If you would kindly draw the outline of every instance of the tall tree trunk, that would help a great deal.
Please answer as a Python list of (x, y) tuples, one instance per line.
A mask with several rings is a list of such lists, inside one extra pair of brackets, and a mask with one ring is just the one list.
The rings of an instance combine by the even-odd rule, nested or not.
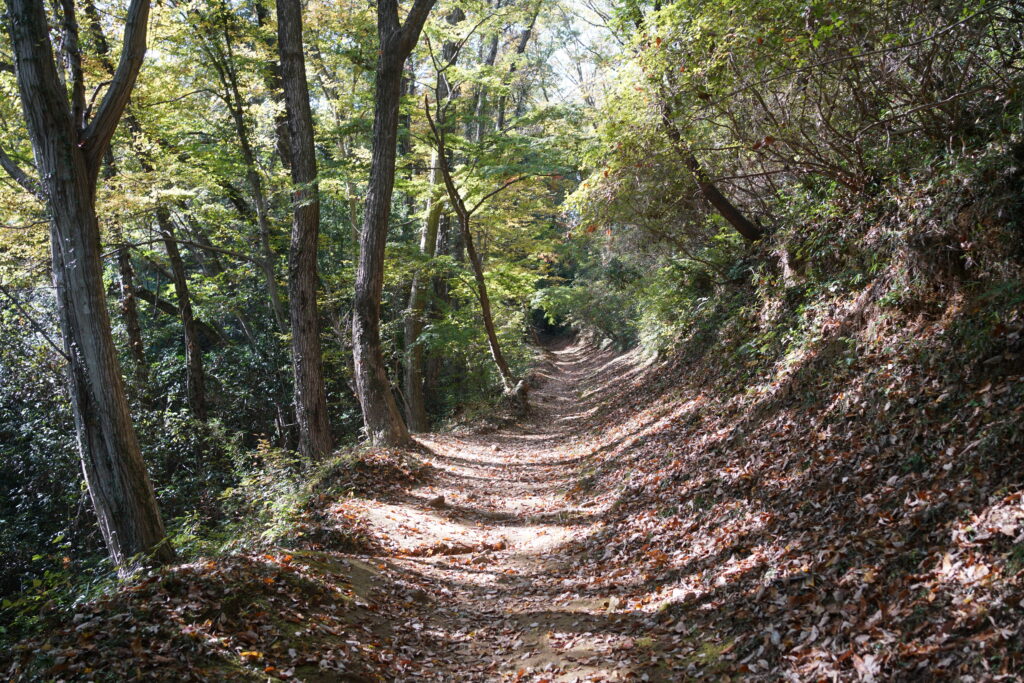
[(140, 394), (145, 392), (148, 381), (148, 369), (138, 312), (138, 307), (135, 294), (134, 274), (128, 246), (123, 244), (117, 250), (119, 277), (119, 295), (121, 311), (125, 324), (128, 341), (129, 351), (134, 367), (134, 380), (137, 390)]
[[(19, 92), (40, 177), (39, 189), (49, 207), (53, 276), (65, 350), (69, 358), (69, 384), (83, 470), (100, 529), (114, 563), (122, 568), (135, 555), (147, 554), (160, 563), (175, 559), (169, 544), (131, 420), (113, 340), (102, 281), (101, 245), (95, 207), (96, 182), (103, 155), (130, 95), (144, 55), (149, 0), (133, 0), (128, 11), (120, 65), (91, 121), (85, 122), (84, 91), (80, 70), (74, 69), (71, 106), (55, 65), (44, 3), (34, 0), (6, 0)], [(70, 48), (77, 51), (76, 34)]]
[[(404, 339), (406, 354), (404, 380), (406, 417), (409, 428), (415, 432), (425, 431), (427, 427), (427, 420), (424, 396), (424, 353), (419, 338), (424, 326), (424, 315), (432, 286), (429, 279), (419, 272), (414, 275), (410, 290), (409, 303), (404, 326)], [(444, 204), (439, 197), (431, 196), (420, 242), (421, 253), (427, 260), (435, 257), (440, 219)], [(437, 171), (431, 171), (432, 186), (437, 183)]]
[[(456, 249), (455, 240), (460, 246), (462, 241), (456, 237), (451, 214), (442, 210), (439, 223), (435, 255), (443, 254), (455, 257), (461, 263), (461, 246)], [(448, 277), (435, 275), (429, 284), (428, 298), (431, 302), (430, 315), (436, 315), (438, 306), (442, 306), (455, 311), (460, 307), (458, 301), (454, 300), (451, 294), (451, 284)], [(426, 354), (423, 384), (424, 405), (430, 405), (438, 396), (438, 382), (445, 360), (437, 354)]]
[(224, 45), (222, 51), (219, 36), (210, 40), (206, 47), (206, 55), (217, 73), (223, 89), (221, 96), (229, 111), (235, 130), (246, 171), (246, 181), (249, 187), (256, 213), (260, 257), (258, 263), (263, 275), (271, 312), (278, 328), (282, 332), (288, 330), (288, 319), (276, 277), (277, 256), (271, 244), (271, 228), (268, 201), (250, 138), (249, 127), (245, 119), (245, 103), (240, 89), (229, 28), (224, 26)]
[(168, 257), (174, 289), (178, 305), (178, 313), (182, 323), (186, 373), (186, 395), (190, 411), (197, 420), (206, 420), (208, 416), (205, 386), (205, 375), (201, 347), (199, 342), (196, 322), (193, 311), (187, 281), (187, 277), (170, 214), (166, 207), (161, 206), (156, 209), (157, 224)]
[[(336, 127), (341, 129), (345, 123), (345, 119), (342, 115), (340, 107), (335, 104), (340, 98), (336, 88), (331, 83), (331, 78), (325, 65), (319, 49), (314, 45), (311, 49), (310, 54), (317, 64), (316, 72), (318, 81), (331, 105), (331, 109)], [(348, 176), (345, 181), (346, 185), (348, 216), (352, 239), (354, 244), (358, 243), (361, 224), (359, 218), (359, 202), (357, 189), (354, 182)], [(343, 135), (338, 137), (336, 144), (341, 157), (346, 158), (350, 156), (348, 141), (348, 136)]]
[(464, 211), (458, 212), (467, 254), (473, 271), (477, 287), (477, 293), (490, 352), (501, 377), (506, 392), (510, 392), (515, 388), (516, 382), (501, 349), (495, 328), (481, 260), (475, 248), (470, 228), (470, 215)]
[(409, 442), (408, 430), (400, 413), (385, 370), (380, 337), (380, 307), (383, 284), (384, 258), (394, 185), (398, 116), (404, 62), (415, 45), (434, 0), (416, 0), (403, 25), (399, 23), (397, 0), (377, 0), (377, 14), (379, 45), (376, 74), (374, 122), (372, 132), (373, 145), (371, 167), (355, 286), (353, 318), (353, 350), (356, 384), (368, 437), (373, 444), (399, 445)]
[(444, 131), (437, 126), (430, 114), (428, 105), (426, 111), (428, 122), (436, 144), (438, 165), (450, 201), (458, 218), (464, 243), (477, 286), (477, 293), (490, 352), (497, 368), (506, 392), (512, 392), (517, 385), (501, 349), (495, 328), (481, 260), (476, 250), (470, 227), (471, 214), (489, 197), (494, 195), (513, 183), (508, 183), (488, 195), (472, 209), (468, 209), (454, 182), (447, 158)]
[[(174, 227), (167, 208), (161, 205), (156, 212), (158, 228), (169, 259), (183, 331), (186, 373), (186, 394), (191, 413), (198, 419), (205, 420), (207, 415), (203, 361), (188, 289), (186, 273), (174, 233)], [(87, 0), (83, 6), (90, 38), (94, 41), (100, 62), (106, 72), (113, 77), (117, 71), (110, 57), (110, 50), (97, 9), (91, 0)], [(155, 170), (149, 151), (134, 145), (143, 170), (152, 174)], [(118, 255), (123, 280), (131, 281), (130, 273), (131, 265), (127, 249), (122, 249)], [(122, 305), (131, 346), (135, 344), (132, 326), (137, 326), (137, 314)], [(141, 124), (131, 111), (125, 111), (123, 120), (134, 136), (142, 134)], [(112, 153), (109, 145), (104, 156), (110, 159), (105, 167), (113, 174)], [(131, 293), (131, 308), (134, 308), (134, 284), (127, 288)], [(141, 334), (138, 339), (141, 345)]]
[[(286, 102), (284, 109), (280, 109), (275, 113), (274, 120), (277, 153), (284, 167), (289, 169), (292, 162), (291, 136)], [(281, 106), (281, 94), (284, 90), (283, 73), (283, 65), (271, 57), (262, 72), (265, 89), (277, 107)], [(255, 4), (257, 23), (260, 28), (264, 29), (269, 18), (269, 13), (266, 0), (258, 0)], [(280, 46), (275, 44), (274, 35), (270, 32), (264, 32), (264, 44), (270, 54), (276, 52), (280, 55)], [(278, 7), (278, 21), (280, 21), (280, 7)], [(277, 32), (280, 36), (280, 25)]]
[(318, 459), (328, 454), (333, 444), (328, 417), (321, 353), (319, 316), (317, 303), (318, 269), (317, 259), (320, 212), (313, 125), (303, 51), (301, 5), (299, 0), (277, 0), (278, 26), (278, 41), (290, 135), (291, 173), (293, 184), (293, 220), (289, 258), (289, 299), (294, 379), (294, 396), (299, 434), (299, 450), (307, 459)]
[(385, 370), (380, 339), (380, 304), (383, 288), (383, 266), (394, 181), (398, 109), (402, 74), (401, 61), (393, 46), (385, 42), (385, 33), (381, 31), (381, 47), (378, 60), (371, 168), (363, 225), (360, 237), (360, 250), (355, 287), (353, 326), (353, 348), (356, 384), (368, 437), (374, 444), (398, 445), (408, 441), (408, 431), (401, 417)]
[[(271, 244), (271, 229), (268, 203), (259, 171), (251, 145), (241, 109), (233, 110), (233, 116), (246, 168), (246, 179), (252, 193), (256, 212), (260, 253), (259, 265), (263, 273), (269, 303), (275, 322), (280, 330), (287, 330), (287, 319), (277, 280), (276, 270), (277, 256)], [(240, 94), (236, 100), (240, 103)]]
[[(424, 431), (428, 427), (424, 397), (424, 355), (422, 345), (417, 342), (424, 325), (424, 314), (431, 285), (420, 273), (415, 273), (411, 284), (408, 308), (404, 323), (404, 339), (405, 357), (403, 382), (407, 424), (414, 433)], [(421, 234), (420, 245), (421, 254), (431, 260), (436, 254), (438, 227), (444, 203), (435, 191), (440, 181), (436, 151), (432, 159), (429, 174), (431, 190), (427, 200), (426, 217)], [(441, 54), (442, 64), (454, 66), (458, 53), (458, 45), (453, 41), (445, 41), (442, 46)], [(436, 81), (436, 97), (440, 100), (450, 97), (449, 83), (444, 74), (438, 74)], [(465, 19), (465, 13), (459, 8), (455, 8), (446, 15), (447, 24), (454, 26)]]
[[(485, 128), (484, 121), (487, 105), (487, 95), (488, 91), (487, 86), (482, 84), (478, 86), (475, 98), (474, 109), (475, 128), (470, 137), (474, 142), (478, 143), (482, 140)], [(483, 66), (490, 68), (494, 65), (497, 56), (499, 41), (499, 32), (496, 31), (492, 36), (488, 47), (486, 53), (483, 58)], [(496, 3), (496, 9), (501, 7), (501, 0)]]

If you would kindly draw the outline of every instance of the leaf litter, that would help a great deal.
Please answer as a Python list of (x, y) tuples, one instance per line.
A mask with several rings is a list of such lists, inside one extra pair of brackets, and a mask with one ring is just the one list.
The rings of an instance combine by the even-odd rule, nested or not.
[[(868, 345), (862, 365), (836, 367), (825, 354), (752, 390), (714, 381), (730, 374), (723, 361), (684, 355), (655, 363), (581, 342), (548, 352), (527, 419), (475, 432), (419, 435), (421, 449), (400, 485), (384, 487), (368, 495), (318, 497), (322, 517), (371, 539), (361, 547), (331, 548), (330, 543), (232, 556), (164, 570), (87, 605), (46, 635), (9, 652), (11, 677), (200, 680), (672, 681), (704, 678), (756, 680), (1021, 680), (1024, 608), (1024, 498), (1019, 445), (1024, 377), (1008, 372), (950, 378), (900, 352)], [(385, 454), (395, 462), (412, 463), (404, 454)]]

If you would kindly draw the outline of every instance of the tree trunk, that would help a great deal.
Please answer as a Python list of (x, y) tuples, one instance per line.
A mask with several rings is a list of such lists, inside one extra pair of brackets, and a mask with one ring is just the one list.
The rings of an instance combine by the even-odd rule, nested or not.
[(516, 385), (516, 381), (501, 350), (494, 324), (481, 261), (476, 251), (470, 229), (470, 216), (463, 211), (459, 215), (465, 246), (477, 286), (477, 293), (481, 308), (482, 316), (490, 351), (503, 383), (506, 392), (512, 392)]
[[(171, 268), (172, 278), (178, 302), (178, 311), (182, 322), (186, 372), (186, 393), (191, 413), (199, 420), (207, 419), (205, 391), (205, 377), (201, 352), (187, 284), (186, 273), (174, 233), (174, 227), (166, 207), (162, 206), (157, 209), (156, 216), (160, 234), (164, 242)], [(110, 57), (110, 50), (97, 9), (91, 0), (83, 3), (90, 37), (94, 41), (101, 64), (109, 75), (115, 76), (116, 69)], [(138, 325), (134, 302), (134, 286), (132, 282), (130, 257), (126, 248), (119, 251), (119, 260), (123, 281), (128, 280), (132, 306), (122, 306), (129, 335), (129, 343), (134, 347), (136, 336), (131, 327)], [(133, 146), (143, 168), (148, 174), (155, 171), (149, 150), (139, 148), (138, 139)], [(124, 121), (134, 137), (142, 133), (141, 124), (131, 111), (125, 111)], [(112, 152), (109, 145), (104, 155), (111, 160), (104, 163), (113, 175)], [(137, 340), (141, 347), (141, 332)]]
[[(279, 110), (275, 113), (274, 123), (277, 153), (285, 168), (289, 169), (292, 161), (291, 138), (287, 109), (287, 102), (283, 110)], [(283, 66), (271, 57), (262, 72), (265, 89), (277, 108), (281, 103), (281, 94), (285, 87), (282, 77)], [(255, 4), (257, 24), (261, 29), (265, 29), (269, 16), (266, 0), (258, 0)], [(273, 33), (267, 32), (261, 34), (264, 38), (264, 44), (270, 54), (277, 52), (280, 56), (280, 46), (275, 44)], [(280, 21), (280, 7), (278, 7), (278, 21)], [(277, 31), (280, 35), (280, 25)]]
[[(416, 433), (427, 429), (427, 420), (424, 396), (424, 355), (422, 345), (417, 342), (424, 325), (424, 314), (431, 285), (421, 274), (417, 273), (413, 278), (410, 289), (409, 304), (404, 323), (404, 346), (405, 350), (404, 381), (406, 417), (409, 428)], [(444, 203), (435, 192), (440, 180), (436, 152), (433, 156), (429, 174), (431, 193), (427, 201), (427, 215), (421, 235), (420, 246), (421, 254), (431, 260), (436, 254), (438, 227)], [(445, 41), (442, 46), (441, 55), (443, 64), (454, 66), (458, 53), (458, 45), (452, 41)], [(449, 82), (443, 74), (439, 74), (436, 80), (436, 96), (439, 101), (449, 97)], [(455, 26), (466, 18), (461, 8), (455, 8), (446, 15), (448, 25)]]
[[(516, 382), (501, 349), (494, 324), (481, 261), (475, 248), (470, 227), (471, 214), (482, 204), (486, 197), (472, 209), (468, 209), (454, 182), (447, 158), (444, 132), (434, 122), (427, 107), (426, 111), (428, 122), (436, 143), (438, 164), (449, 199), (457, 215), (460, 225), (461, 233), (477, 286), (477, 292), (490, 351), (501, 378), (505, 391), (510, 393), (516, 388)], [(488, 196), (492, 196), (512, 183), (508, 183)]]
[[(538, 2), (530, 19), (530, 23), (521, 33), (516, 47), (514, 59), (522, 55), (525, 51), (538, 17), (541, 5)], [(507, 103), (507, 94), (503, 93), (498, 97), (497, 110), (496, 130), (499, 132), (503, 130), (505, 126), (505, 122)], [(514, 60), (509, 69), (506, 81), (511, 81), (517, 70), (517, 65)]]
[(380, 336), (380, 305), (383, 286), (384, 258), (394, 185), (398, 116), (404, 61), (415, 45), (434, 0), (416, 0), (403, 25), (399, 25), (397, 0), (377, 0), (377, 11), (379, 45), (376, 78), (371, 168), (356, 277), (353, 313), (353, 350), (356, 385), (368, 438), (373, 444), (401, 445), (409, 442), (408, 430), (399, 412), (384, 365)]
[(693, 153), (684, 152), (684, 161), (692, 173), (703, 196), (733, 228), (749, 241), (757, 241), (762, 235), (761, 229), (744, 216), (742, 212), (726, 198), (710, 180)]
[(380, 339), (380, 304), (383, 288), (383, 267), (394, 182), (398, 109), (402, 73), (401, 62), (393, 47), (386, 44), (382, 35), (382, 44), (378, 60), (371, 169), (363, 225), (360, 237), (360, 250), (355, 287), (353, 326), (353, 348), (356, 382), (368, 437), (375, 444), (399, 445), (408, 441), (408, 431), (401, 417), (385, 370)]
[[(143, 58), (149, 7), (148, 0), (133, 0), (129, 8), (120, 65), (94, 117), (86, 126), (79, 101), (70, 106), (55, 64), (44, 3), (33, 0), (6, 0), (19, 92), (41, 181), (40, 187), (49, 207), (53, 276), (65, 350), (69, 358), (69, 384), (83, 470), (100, 529), (114, 563), (123, 568), (132, 557), (143, 553), (162, 563), (175, 558), (169, 544), (131, 420), (110, 327), (103, 286), (100, 237), (95, 208), (95, 185), (102, 157), (128, 99)], [(72, 89), (73, 99), (83, 90), (77, 82)]]
[(294, 396), (299, 434), (299, 452), (308, 459), (318, 459), (328, 454), (333, 444), (328, 417), (326, 394), (323, 375), (317, 295), (318, 279), (318, 243), (320, 212), (313, 125), (303, 52), (301, 7), (300, 0), (277, 0), (278, 22), (278, 41), (290, 135), (291, 173), (293, 184), (293, 220), (289, 258), (289, 299), (294, 379)]
[(250, 139), (249, 128), (245, 120), (245, 103), (240, 90), (229, 31), (225, 26), (224, 35), (225, 44), (223, 53), (219, 45), (209, 44), (207, 55), (218, 74), (223, 90), (222, 97), (228, 109), (235, 129), (246, 170), (246, 180), (252, 196), (257, 222), (260, 257), (258, 261), (263, 274), (269, 305), (278, 329), (283, 332), (288, 328), (287, 316), (276, 277), (277, 256), (271, 245), (271, 229), (268, 202)]
[(672, 110), (663, 91), (662, 96), (662, 123), (671, 142), (683, 158), (684, 163), (691, 172), (702, 195), (719, 213), (731, 225), (747, 240), (755, 241), (763, 235), (761, 229), (744, 216), (718, 189), (711, 181), (695, 156), (683, 143), (681, 133), (672, 118)]
[[(486, 86), (482, 84), (478, 87), (475, 98), (474, 109), (475, 129), (470, 137), (475, 143), (480, 143), (483, 138), (485, 128), (484, 123), (484, 118), (487, 106), (487, 96), (488, 90)], [(490, 43), (482, 62), (482, 65), (489, 68), (493, 66), (496, 60), (498, 50), (499, 38), (499, 33), (495, 32), (490, 39)], [(502, 5), (500, 0), (496, 4), (496, 9)]]
[(185, 269), (168, 209), (161, 205), (156, 211), (157, 224), (169, 261), (172, 279), (178, 304), (178, 313), (182, 323), (185, 354), (186, 378), (186, 395), (190, 411), (197, 420), (206, 420), (208, 416), (205, 387), (205, 377), (201, 347), (199, 342), (196, 322), (192, 308)]
[(118, 249), (117, 253), (119, 274), (119, 295), (121, 311), (125, 324), (128, 341), (129, 351), (134, 367), (134, 379), (137, 391), (141, 394), (145, 392), (148, 381), (148, 369), (138, 312), (138, 307), (135, 295), (134, 273), (128, 247), (122, 244)]
[(244, 119), (239, 111), (234, 118), (246, 167), (246, 178), (252, 192), (256, 212), (260, 250), (259, 264), (262, 271), (272, 314), (279, 330), (287, 329), (285, 310), (276, 277), (276, 268), (277, 256), (271, 245), (271, 230), (268, 204), (253, 152), (249, 141)]
[[(406, 356), (404, 384), (406, 403), (406, 418), (410, 430), (416, 432), (426, 431), (427, 420), (424, 396), (424, 357), (423, 348), (418, 339), (424, 327), (424, 314), (432, 286), (429, 280), (421, 273), (416, 273), (413, 278), (410, 290), (409, 304), (404, 326), (404, 337)], [(431, 197), (420, 243), (421, 254), (428, 259), (435, 257), (440, 219), (444, 204), (438, 197)], [(436, 171), (432, 171), (432, 186), (437, 184)]]

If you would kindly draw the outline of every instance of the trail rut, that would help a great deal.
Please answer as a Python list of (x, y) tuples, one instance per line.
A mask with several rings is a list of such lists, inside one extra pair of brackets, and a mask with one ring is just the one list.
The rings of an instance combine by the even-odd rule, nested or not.
[(586, 592), (588, 577), (574, 575), (572, 553), (580, 542), (599, 528), (610, 500), (577, 500), (568, 493), (589, 465), (594, 424), (589, 419), (620, 381), (639, 370), (631, 358), (580, 344), (546, 352), (547, 361), (539, 371), (539, 386), (530, 393), (532, 415), (521, 423), (490, 433), (468, 435), (426, 434), (416, 436), (435, 472), (430, 483), (389, 502), (353, 499), (340, 504), (345, 513), (361, 517), (392, 553), (383, 560), (412, 590), (397, 628), (398, 669), (410, 680), (466, 681), (528, 680), (571, 681), (660, 680), (653, 639), (644, 637), (648, 615), (616, 612), (616, 598)]

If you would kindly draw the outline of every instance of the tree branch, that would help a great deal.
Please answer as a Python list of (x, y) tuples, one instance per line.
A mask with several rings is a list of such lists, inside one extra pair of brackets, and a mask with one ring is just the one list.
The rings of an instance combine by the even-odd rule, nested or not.
[(430, 105), (428, 97), (424, 94), (424, 110), (437, 147), (437, 154), (439, 167), (445, 187), (453, 207), (463, 220), (468, 221), (470, 213), (466, 211), (464, 202), (454, 183), (448, 163), (446, 147), (443, 134), (438, 128), (430, 112)]
[(126, 19), (121, 58), (116, 72), (95, 116), (86, 128), (83, 138), (92, 167), (98, 170), (104, 152), (116, 128), (118, 122), (128, 102), (146, 52), (146, 39), (150, 6), (150, 0), (132, 0)]
[(72, 87), (72, 116), (76, 129), (84, 126), (86, 109), (85, 102), (85, 88), (78, 25), (75, 13), (75, 8), (73, 0), (61, 0), (62, 25), (63, 29), (62, 44), (62, 50), (70, 72)]
[[(531, 174), (523, 175), (508, 180), (502, 185), (485, 195), (468, 211), (469, 215), (474, 214), (478, 208), (484, 204), (489, 199), (515, 184), (536, 176)], [(555, 174), (546, 174), (550, 176)]]
[(0, 291), (29, 323), (45, 340), (50, 346), (70, 363), (71, 359), (64, 349), (57, 345), (47, 333), (40, 323), (37, 322), (24, 308), (21, 304), (10, 292), (6, 286), (0, 283)]
[[(138, 248), (158, 244), (162, 244), (169, 239), (176, 243), (204, 251), (222, 254), (236, 258), (247, 263), (259, 263), (258, 259), (250, 255), (237, 251), (208, 244), (202, 244), (191, 240), (176, 238), (165, 238), (161, 238), (137, 242), (122, 244), (118, 248), (126, 246), (133, 248)], [(116, 255), (117, 249), (103, 254), (103, 258), (108, 258)]]
[[(410, 54), (415, 46), (427, 18), (436, 0), (415, 0), (411, 9), (400, 29), (399, 47), (403, 59)], [(397, 19), (397, 6), (396, 8), (396, 21)], [(388, 4), (394, 4), (390, 0)]]
[(16, 183), (28, 192), (41, 201), (46, 201), (44, 196), (37, 180), (29, 176), (0, 146), (0, 165)]

